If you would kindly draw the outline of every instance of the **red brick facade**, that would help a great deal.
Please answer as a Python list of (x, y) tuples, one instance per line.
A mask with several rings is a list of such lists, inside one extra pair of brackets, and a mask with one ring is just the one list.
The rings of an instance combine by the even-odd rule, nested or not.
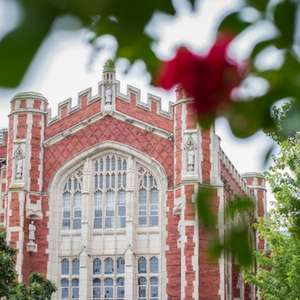
[[(222, 203), (226, 202), (233, 194), (246, 194), (250, 185), (258, 201), (258, 215), (263, 216), (265, 208), (265, 196), (264, 183), (259, 175), (248, 176), (246, 181), (239, 176), (220, 148), (213, 130), (200, 130), (194, 116), (192, 104), (181, 89), (177, 90), (177, 100), (169, 112), (162, 111), (160, 101), (157, 97), (149, 95), (148, 104), (140, 101), (140, 94), (137, 89), (129, 87), (127, 95), (120, 95), (117, 82), (113, 82), (113, 103), (107, 109), (103, 90), (106, 86), (104, 81), (97, 97), (91, 97), (91, 90), (80, 93), (77, 107), (72, 108), (70, 102), (63, 102), (59, 107), (58, 116), (52, 120), (47, 107), (47, 101), (42, 95), (35, 93), (22, 93), (12, 99), (8, 131), (5, 131), (0, 146), (0, 223), (4, 224), (8, 232), (8, 241), (18, 249), (17, 270), (21, 280), (27, 280), (30, 273), (36, 271), (47, 275), (49, 255), (48, 243), (49, 217), (49, 188), (57, 172), (67, 163), (78, 156), (103, 143), (110, 142), (126, 146), (157, 162), (166, 173), (167, 189), (165, 200), (166, 236), (165, 266), (166, 288), (161, 299), (170, 300), (186, 300), (199, 299), (208, 300), (241, 298), (242, 289), (238, 285), (238, 274), (234, 268), (223, 268), (224, 260), (212, 263), (207, 256), (207, 249), (211, 236), (198, 223), (194, 207), (194, 201), (198, 188), (209, 183), (215, 190), (211, 205), (214, 211), (218, 213)], [(28, 228), (32, 219), (36, 227), (36, 248), (29, 248)], [(225, 281), (230, 277), (231, 297), (227, 292)], [(19, 159), (22, 164), (22, 175), (18, 175), (17, 164)], [(189, 140), (194, 139), (195, 144), (190, 148)], [(256, 187), (252, 184), (256, 177)], [(18, 158), (18, 151), (23, 154)], [(221, 270), (227, 270), (225, 275)]]

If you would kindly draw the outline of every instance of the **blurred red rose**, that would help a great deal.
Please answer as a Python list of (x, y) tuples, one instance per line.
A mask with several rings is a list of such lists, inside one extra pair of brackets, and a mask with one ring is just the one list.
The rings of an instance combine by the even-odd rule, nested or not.
[(169, 89), (178, 84), (184, 88), (188, 95), (194, 98), (195, 107), (199, 116), (215, 114), (222, 105), (231, 102), (231, 93), (234, 88), (238, 86), (243, 78), (240, 65), (228, 58), (226, 54), (227, 49), (232, 39), (226, 35), (216, 41), (206, 56), (197, 55), (184, 48), (179, 48), (175, 56), (172, 60), (163, 63), (159, 74), (158, 83), (162, 88)]

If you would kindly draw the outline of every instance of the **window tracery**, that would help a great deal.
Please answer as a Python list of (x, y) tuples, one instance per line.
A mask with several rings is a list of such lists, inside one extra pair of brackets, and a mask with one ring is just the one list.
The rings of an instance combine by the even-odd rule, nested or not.
[(94, 228), (124, 228), (126, 224), (126, 198), (127, 176), (127, 163), (126, 159), (114, 154), (108, 154), (94, 161)]
[(159, 222), (159, 197), (157, 184), (156, 180), (153, 176), (148, 170), (141, 166), (139, 166), (138, 169), (138, 226), (148, 226), (152, 227), (154, 226), (158, 226)]
[(78, 170), (68, 178), (64, 186), (63, 193), (63, 210), (62, 215), (63, 213), (62, 229), (81, 229), (81, 218), (82, 214), (81, 209), (81, 200), (82, 178), (82, 169)]
[[(115, 153), (106, 153), (106, 154), (86, 164), (88, 172), (83, 176), (89, 176), (89, 180), (83, 179), (82, 168), (78, 169), (68, 177), (63, 186), (62, 197), (62, 228), (66, 230), (81, 229), (82, 209), (91, 209), (87, 215), (92, 216), (92, 228), (97, 229), (111, 229), (104, 234), (114, 234), (112, 229), (126, 228), (126, 196), (130, 191), (135, 198), (136, 203), (133, 207), (136, 217), (135, 222), (137, 226), (154, 227), (159, 225), (160, 205), (158, 183), (152, 172), (137, 162), (129, 163), (137, 168), (135, 172), (128, 173), (128, 159)], [(105, 299), (116, 300), (125, 299), (125, 262), (124, 257), (99, 257), (90, 260), (90, 272), (91, 276), (89, 280), (89, 297), (95, 300)], [(138, 287), (136, 291), (138, 300), (159, 300), (159, 262), (156, 256), (149, 257), (143, 256), (136, 261), (136, 269), (137, 279)], [(60, 300), (79, 299), (79, 282), (80, 266), (78, 258), (71, 259), (66, 258), (61, 261)], [(88, 181), (92, 183), (88, 190), (91, 196), (91, 205), (83, 205), (82, 200), (90, 198), (82, 198), (82, 190), (86, 191), (86, 184), (82, 189), (82, 184)], [(90, 234), (99, 235), (99, 231), (94, 230)], [(130, 180), (130, 190), (126, 183)], [(116, 234), (124, 234), (119, 229)], [(68, 234), (63, 230), (62, 235)], [(134, 191), (131, 187), (133, 182)]]

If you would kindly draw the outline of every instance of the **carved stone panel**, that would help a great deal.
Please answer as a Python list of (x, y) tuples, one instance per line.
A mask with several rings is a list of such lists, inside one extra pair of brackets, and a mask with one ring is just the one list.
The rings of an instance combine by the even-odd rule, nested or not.
[(198, 131), (188, 131), (184, 133), (183, 140), (183, 166), (182, 173), (183, 179), (188, 179), (195, 180), (199, 179), (199, 142)]

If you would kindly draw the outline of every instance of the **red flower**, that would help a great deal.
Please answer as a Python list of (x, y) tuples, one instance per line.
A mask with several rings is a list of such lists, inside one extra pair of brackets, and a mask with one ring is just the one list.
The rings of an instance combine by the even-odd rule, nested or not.
[(178, 84), (184, 88), (188, 95), (194, 98), (195, 107), (199, 116), (210, 115), (214, 115), (220, 107), (227, 103), (231, 102), (231, 93), (233, 89), (239, 85), (242, 79), (240, 66), (227, 58), (226, 53), (228, 47), (231, 41), (230, 37), (222, 37), (217, 40), (206, 56), (197, 55), (184, 48), (179, 48), (175, 56), (172, 60), (165, 62), (162, 66), (159, 76), (159, 83), (162, 88), (169, 89)]

